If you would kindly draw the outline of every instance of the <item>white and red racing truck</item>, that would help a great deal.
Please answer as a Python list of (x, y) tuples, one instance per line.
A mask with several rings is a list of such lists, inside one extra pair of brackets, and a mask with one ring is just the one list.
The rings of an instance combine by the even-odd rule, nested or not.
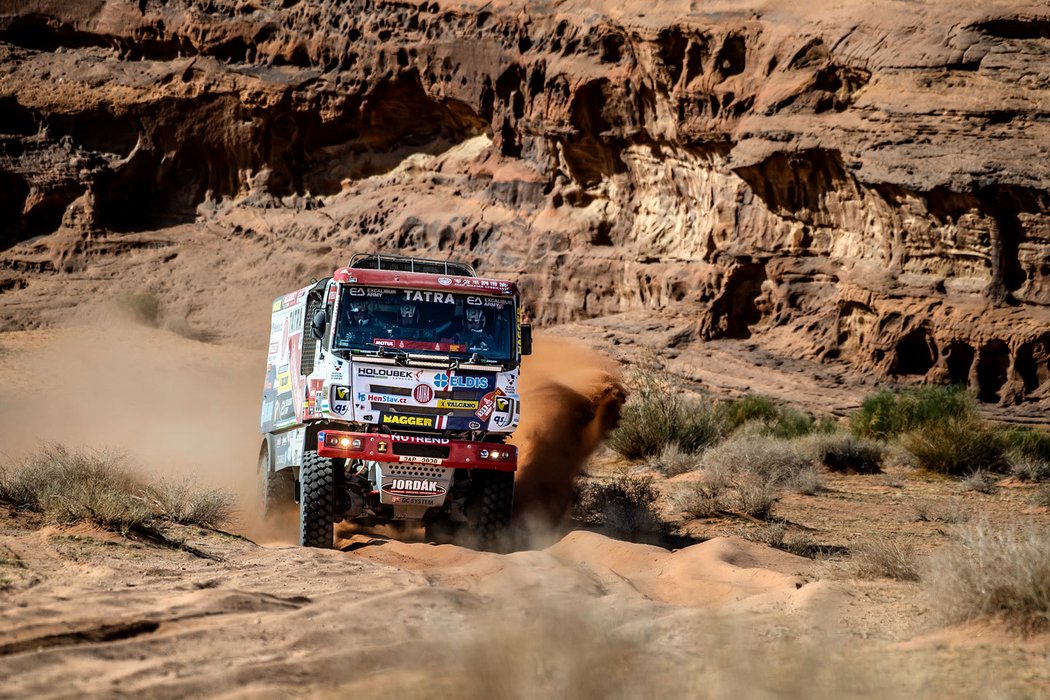
[(518, 383), (521, 358), (531, 351), (531, 328), (523, 322), (518, 290), (512, 282), (478, 277), (470, 266), (451, 262), (372, 254), (358, 255), (328, 278), (278, 298), (273, 302), (267, 370), (260, 423), (263, 438), (259, 458), (264, 514), (299, 504), (301, 545), (328, 548), (333, 545), (333, 524), (343, 520), (378, 523), (400, 520), (422, 521), (432, 538), (447, 539), (466, 533), (482, 546), (492, 546), (510, 521), (518, 450), (505, 442), (518, 425), (520, 410)]

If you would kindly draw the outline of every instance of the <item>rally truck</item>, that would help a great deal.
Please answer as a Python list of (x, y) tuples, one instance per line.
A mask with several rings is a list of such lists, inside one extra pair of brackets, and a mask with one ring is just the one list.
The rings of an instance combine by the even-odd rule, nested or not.
[(511, 281), (479, 277), (471, 266), (455, 262), (375, 254), (357, 255), (327, 278), (277, 298), (273, 303), (260, 426), (259, 468), (264, 515), (271, 516), (283, 509), (298, 509), (301, 546), (332, 548), (334, 524), (343, 520), (371, 524), (413, 520), (425, 527), (427, 536), (438, 541), (467, 540), (484, 547), (495, 545), (510, 522), (518, 450), (507, 442), (520, 421), (519, 372), (522, 357), (531, 351), (531, 329), (523, 320), (519, 291)]

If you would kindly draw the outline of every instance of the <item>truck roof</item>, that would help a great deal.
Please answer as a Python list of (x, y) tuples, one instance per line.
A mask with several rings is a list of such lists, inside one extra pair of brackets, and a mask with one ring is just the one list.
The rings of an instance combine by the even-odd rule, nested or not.
[(369, 269), (410, 272), (417, 272), (433, 274), (477, 277), (474, 268), (466, 263), (444, 260), (374, 253), (354, 254), (347, 267), (354, 269)]
[(456, 292), (474, 292), (487, 295), (516, 296), (519, 292), (517, 285), (510, 281), (469, 276), (433, 274), (427, 273), (343, 267), (335, 271), (333, 278), (335, 282), (374, 286), (382, 286), (400, 288), (425, 289)]

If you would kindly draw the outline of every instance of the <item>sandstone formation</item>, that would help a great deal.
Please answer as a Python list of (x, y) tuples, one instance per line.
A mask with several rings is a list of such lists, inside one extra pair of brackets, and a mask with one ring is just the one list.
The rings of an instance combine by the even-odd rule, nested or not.
[(171, 295), (189, 284), (187, 307), (204, 324), (238, 340), (257, 339), (259, 326), (230, 324), (230, 311), (297, 283), (357, 250), (400, 248), (470, 259), (489, 273), (521, 279), (534, 318), (543, 325), (651, 311), (666, 328), (677, 327), (676, 349), (718, 339), (748, 339), (785, 356), (835, 364), (873, 375), (968, 383), (986, 403), (1050, 402), (1050, 11), (1044, 2), (801, 3), (776, 0), (693, 2), (336, 2), (332, 0), (0, 0), (0, 321), (6, 329), (46, 324), (56, 308), (114, 291), (133, 273)]

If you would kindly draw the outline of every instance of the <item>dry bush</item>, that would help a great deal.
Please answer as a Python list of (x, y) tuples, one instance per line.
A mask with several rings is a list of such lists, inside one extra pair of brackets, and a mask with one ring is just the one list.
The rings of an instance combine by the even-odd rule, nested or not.
[(798, 448), (801, 453), (815, 462), (834, 472), (869, 474), (880, 473), (887, 449), (877, 441), (858, 438), (846, 432), (834, 432), (832, 433), (815, 433), (798, 440)]
[(634, 477), (626, 473), (609, 480), (593, 480), (578, 484), (574, 506), (574, 517), (585, 524), (608, 527), (631, 539), (645, 538), (663, 531), (665, 526), (660, 519), (655, 505), (659, 495), (651, 477)]
[(958, 500), (954, 499), (940, 505), (930, 501), (918, 501), (913, 505), (916, 521), (923, 522), (938, 522), (948, 524), (958, 524), (968, 522), (973, 514)]
[(648, 466), (668, 477), (695, 470), (700, 466), (700, 459), (697, 454), (683, 451), (677, 443), (667, 443), (659, 453), (648, 460)]
[(987, 471), (979, 470), (961, 480), (962, 489), (985, 494), (991, 494), (995, 492), (1000, 477)]
[(703, 468), (729, 474), (751, 474), (759, 476), (764, 480), (778, 485), (787, 483), (800, 472), (808, 467), (809, 463), (796, 449), (792, 441), (771, 437), (747, 436), (737, 439), (729, 440), (706, 451), (703, 456)]
[(1038, 458), (1012, 452), (1008, 455), (1008, 459), (1010, 466), (1010, 473), (1014, 476), (1023, 481), (1045, 481), (1050, 480), (1050, 461), (1045, 461)]
[(949, 622), (963, 621), (986, 616), (998, 616), (1023, 631), (1045, 629), (1050, 623), (1050, 531), (1046, 528), (997, 528), (983, 522), (961, 529), (958, 542), (935, 553), (931, 558), (922, 577), (923, 586), (940, 617)]
[(230, 520), (233, 514), (233, 496), (227, 492), (220, 490), (199, 490), (187, 482), (176, 482), (163, 481), (147, 488), (145, 494), (155, 511), (160, 517), (177, 523), (216, 527)]
[(1014, 428), (1002, 431), (1003, 437), (1012, 455), (1040, 462), (1047, 467), (1040, 478), (1050, 478), (1050, 434), (1030, 427)]
[(1029, 497), (1029, 502), (1034, 505), (1042, 507), (1050, 507), (1050, 485), (1043, 485), (1034, 491)]
[(723, 499), (723, 488), (713, 482), (703, 480), (689, 483), (676, 499), (676, 506), (691, 518), (702, 518), (714, 516), (724, 512), (725, 506)]
[(916, 554), (910, 545), (899, 543), (889, 539), (880, 538), (865, 540), (851, 548), (851, 569), (856, 576), (863, 578), (888, 578), (905, 581), (919, 581)]
[(807, 435), (815, 431), (828, 431), (833, 424), (826, 421), (816, 421), (812, 416), (787, 407), (779, 406), (767, 397), (756, 395), (748, 395), (743, 397), (726, 401), (719, 405), (717, 413), (725, 427), (725, 432), (739, 431), (747, 435), (758, 435), (788, 439)]
[(766, 524), (756, 529), (742, 532), (743, 537), (751, 541), (761, 542), (777, 549), (801, 556), (811, 557), (818, 546), (810, 536), (804, 533), (791, 534), (786, 523), (777, 521)]
[(776, 503), (779, 499), (779, 488), (776, 482), (754, 474), (749, 474), (742, 478), (736, 485), (737, 504), (741, 511), (756, 518), (765, 520), (771, 518)]
[(814, 495), (824, 490), (824, 480), (820, 472), (810, 466), (800, 471), (788, 482), (791, 489), (803, 495)]
[[(15, 467), (5, 467), (0, 473), (0, 500), (17, 507), (42, 513), (51, 521), (62, 523), (85, 521), (125, 534), (135, 530), (144, 530), (155, 520), (164, 519), (210, 526), (217, 525), (229, 515), (232, 497), (218, 492), (196, 492), (188, 487), (180, 491), (161, 486), (148, 486), (128, 469), (122, 456), (100, 452), (72, 451), (60, 445), (48, 444), (38, 453)], [(157, 499), (157, 494), (162, 494), (166, 500)]]

